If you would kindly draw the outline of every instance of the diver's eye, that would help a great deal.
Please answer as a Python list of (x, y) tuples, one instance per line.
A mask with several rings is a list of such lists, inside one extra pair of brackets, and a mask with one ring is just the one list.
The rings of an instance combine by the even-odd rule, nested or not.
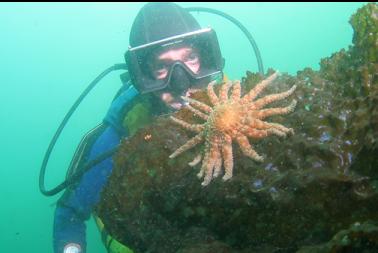
[(189, 61), (193, 62), (194, 61), (198, 61), (199, 59), (199, 55), (197, 53), (193, 52), (192, 52), (186, 57), (185, 61)]
[(154, 77), (157, 79), (161, 79), (165, 78), (168, 74), (169, 69), (168, 66), (164, 65), (165, 66), (159, 66), (159, 68), (156, 68), (153, 72)]
[(156, 71), (160, 71), (168, 69), (169, 66), (167, 66), (169, 65), (163, 62), (158, 62), (160, 63), (155, 64), (154, 69)]
[(200, 66), (200, 61), (199, 54), (195, 52), (191, 52), (185, 57), (184, 62), (187, 67), (195, 74), (199, 72)]

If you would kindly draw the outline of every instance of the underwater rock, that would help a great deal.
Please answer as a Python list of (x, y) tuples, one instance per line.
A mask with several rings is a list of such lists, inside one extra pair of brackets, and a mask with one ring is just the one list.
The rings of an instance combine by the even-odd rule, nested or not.
[(298, 249), (298, 253), (307, 253), (330, 252), (336, 252), (334, 253), (343, 252), (376, 252), (378, 247), (378, 229), (377, 225), (371, 222), (367, 222), (363, 224), (357, 222), (353, 224), (348, 229), (342, 230), (335, 235), (330, 241), (324, 244), (316, 246), (310, 247), (304, 247), (299, 250)]
[[(265, 162), (258, 163), (243, 155), (238, 146), (234, 144), (234, 176), (224, 183), (220, 176), (205, 187), (201, 186), (201, 180), (195, 177), (200, 168), (187, 166), (201, 147), (196, 147), (173, 159), (167, 157), (194, 135), (175, 125), (166, 115), (159, 117), (151, 124), (137, 131), (131, 138), (123, 140), (115, 157), (115, 167), (103, 192), (96, 211), (110, 234), (137, 252), (153, 252), (202, 253), (217, 252), (232, 253), (267, 252), (378, 252), (377, 225), (373, 221), (378, 221), (378, 58), (378, 8), (376, 3), (369, 3), (357, 11), (350, 19), (354, 32), (353, 43), (348, 50), (342, 50), (322, 60), (319, 72), (308, 68), (298, 72), (296, 76), (283, 74), (260, 95), (279, 93), (297, 84), (297, 88), (292, 96), (298, 101), (295, 111), (287, 116), (273, 116), (270, 120), (294, 129), (295, 134), (285, 139), (275, 136), (251, 142), (256, 151), (264, 154)], [(248, 72), (242, 81), (245, 92), (264, 78), (256, 73)], [(186, 109), (175, 114), (189, 122), (203, 122)], [(194, 94), (198, 100), (208, 102), (205, 91)], [(285, 102), (274, 102), (271, 107), (282, 106)]]

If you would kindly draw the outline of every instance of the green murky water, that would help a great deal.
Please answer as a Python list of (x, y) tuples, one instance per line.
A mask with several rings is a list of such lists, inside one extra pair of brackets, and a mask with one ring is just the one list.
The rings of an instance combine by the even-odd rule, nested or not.
[[(52, 229), (54, 206), (58, 196), (47, 198), (41, 195), (38, 189), (38, 174), (45, 150), (58, 125), (74, 101), (91, 80), (103, 70), (115, 63), (123, 62), (123, 54), (127, 50), (129, 31), (133, 20), (143, 3), (0, 3), (0, 130), (1, 153), (0, 183), (1, 208), (0, 243), (2, 252), (52, 252)], [(265, 68), (270, 67), (293, 74), (307, 66), (318, 70), (320, 59), (351, 44), (352, 30), (348, 22), (349, 18), (364, 3), (181, 3), (183, 7), (199, 6), (215, 8), (234, 16), (250, 30), (260, 49)], [(63, 179), (72, 154), (82, 135), (102, 119), (112, 98), (120, 86), (119, 75), (115, 73), (105, 78), (86, 99), (65, 129), (51, 160), (46, 177), (48, 189), (53, 187)], [(211, 26), (217, 31), (223, 54), (226, 59), (226, 73), (233, 79), (240, 78), (248, 70), (257, 71), (256, 59), (246, 39), (235, 26), (217, 16), (202, 13), (194, 14), (202, 26)], [(94, 224), (91, 220), (88, 224), (88, 252), (101, 253), (105, 252)]]

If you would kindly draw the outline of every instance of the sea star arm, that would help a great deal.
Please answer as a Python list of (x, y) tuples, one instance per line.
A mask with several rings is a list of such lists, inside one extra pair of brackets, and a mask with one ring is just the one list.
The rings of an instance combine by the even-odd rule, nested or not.
[(250, 118), (248, 122), (249, 126), (253, 128), (251, 129), (259, 129), (270, 130), (270, 132), (279, 136), (286, 136), (287, 133), (294, 133), (292, 128), (288, 128), (282, 125), (277, 123), (273, 123), (267, 122), (254, 118)]
[(248, 126), (244, 126), (239, 132), (249, 137), (251, 137), (255, 139), (261, 139), (273, 134), (283, 137), (287, 135), (283, 132), (279, 130), (273, 128), (269, 129), (263, 130), (252, 128)]
[(250, 110), (257, 110), (265, 106), (266, 105), (271, 103), (275, 101), (284, 99), (291, 95), (295, 90), (296, 89), (296, 85), (293, 86), (293, 87), (288, 90), (288, 91), (276, 94), (266, 96), (257, 100), (251, 104)]
[(259, 83), (252, 89), (242, 98), (242, 102), (244, 103), (248, 103), (250, 102), (258, 96), (266, 87), (268, 85), (273, 81), (275, 80), (279, 73), (275, 72), (266, 79), (263, 80)]
[(231, 81), (227, 81), (225, 82), (224, 82), (220, 89), (219, 96), (219, 97), (220, 102), (224, 102), (223, 103), (227, 101), (228, 99), (228, 92), (231, 85)]
[(205, 114), (189, 105), (186, 105), (186, 108), (193, 112), (194, 114), (203, 119), (207, 121), (208, 117), (209, 116)]
[(217, 159), (220, 157), (219, 150), (218, 146), (214, 140), (212, 143), (211, 141), (209, 155), (207, 162), (204, 164), (205, 168), (205, 175), (204, 180), (201, 185), (204, 186), (208, 185), (211, 181), (213, 178), (213, 174), (216, 162), (218, 164)]
[(210, 144), (207, 142), (205, 142), (204, 155), (202, 162), (201, 168), (198, 174), (197, 175), (198, 178), (202, 178), (204, 174), (206, 167), (207, 162), (208, 164), (209, 157), (210, 151), (209, 153), (210, 148)]
[(291, 104), (289, 106), (281, 108), (272, 108), (261, 110), (255, 113), (256, 118), (261, 119), (274, 115), (278, 115), (287, 114), (293, 112), (295, 108), (297, 101), (295, 100), (293, 100)]
[(172, 116), (170, 116), (170, 118), (172, 121), (186, 129), (190, 130), (197, 133), (201, 132), (204, 128), (203, 124), (190, 124), (184, 121), (179, 119)]
[(241, 87), (240, 82), (241, 81), (237, 80), (235, 81), (234, 82), (232, 87), (231, 96), (231, 100), (235, 102), (239, 100), (241, 95)]
[[(216, 154), (214, 167), (214, 171), (213, 178), (218, 177), (221, 172), (222, 162), (222, 158), (220, 150), (220, 146), (221, 145), (217, 144), (218, 146), (218, 152)], [(220, 142), (219, 138), (217, 138), (217, 139), (217, 143), (221, 143)]]
[(207, 113), (211, 113), (212, 112), (212, 108), (209, 106), (201, 102), (191, 98), (183, 96), (180, 97), (183, 99), (183, 100), (188, 102), (199, 109)]
[(187, 164), (192, 167), (193, 167), (197, 165), (202, 159), (202, 154), (198, 154), (192, 161)]
[(241, 134), (239, 135), (238, 135), (236, 139), (244, 155), (245, 155), (255, 160), (260, 162), (263, 161), (263, 157), (257, 154), (257, 153), (252, 147), (249, 142), (247, 137)]
[(207, 88), (207, 92), (210, 102), (213, 106), (217, 105), (219, 102), (219, 100), (217, 96), (214, 91), (214, 87), (213, 89), (215, 83), (217, 82), (215, 81), (211, 81), (213, 82), (210, 82)]
[(175, 157), (189, 149), (202, 142), (204, 138), (203, 137), (203, 133), (201, 132), (192, 138), (183, 145), (180, 147), (169, 156), (169, 158), (175, 158)]
[(228, 135), (224, 135), (222, 146), (222, 155), (224, 163), (225, 173), (223, 177), (221, 178), (225, 181), (231, 178), (232, 177), (233, 169), (233, 162), (232, 143), (232, 138)]

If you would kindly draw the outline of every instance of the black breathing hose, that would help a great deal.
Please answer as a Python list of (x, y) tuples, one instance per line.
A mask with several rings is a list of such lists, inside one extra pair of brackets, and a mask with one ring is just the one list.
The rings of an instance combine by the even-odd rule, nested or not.
[[(65, 188), (70, 184), (74, 182), (74, 180), (66, 180), (51, 190), (47, 190), (45, 187), (45, 173), (48, 162), (52, 151), (56, 143), (56, 142), (65, 126), (72, 115), (82, 101), (86, 96), (96, 85), (101, 79), (111, 72), (117, 70), (127, 70), (127, 64), (115, 64), (105, 70), (91, 82), (88, 86), (82, 93), (72, 106), (62, 121), (55, 133), (47, 149), (40, 169), (39, 180), (39, 188), (42, 194), (47, 196), (51, 196), (56, 194)], [(78, 173), (74, 174), (71, 178), (73, 179), (78, 177), (79, 175), (83, 173), (79, 171)]]
[(223, 12), (211, 8), (201, 7), (189, 7), (184, 9), (190, 12), (196, 12), (194, 11), (201, 12), (206, 12), (214, 14), (219, 15), (227, 19), (239, 27), (239, 28), (245, 35), (249, 41), (253, 48), (257, 61), (259, 73), (264, 76), (264, 69), (262, 59), (257, 44), (252, 36), (245, 26), (243, 24), (233, 17)]

